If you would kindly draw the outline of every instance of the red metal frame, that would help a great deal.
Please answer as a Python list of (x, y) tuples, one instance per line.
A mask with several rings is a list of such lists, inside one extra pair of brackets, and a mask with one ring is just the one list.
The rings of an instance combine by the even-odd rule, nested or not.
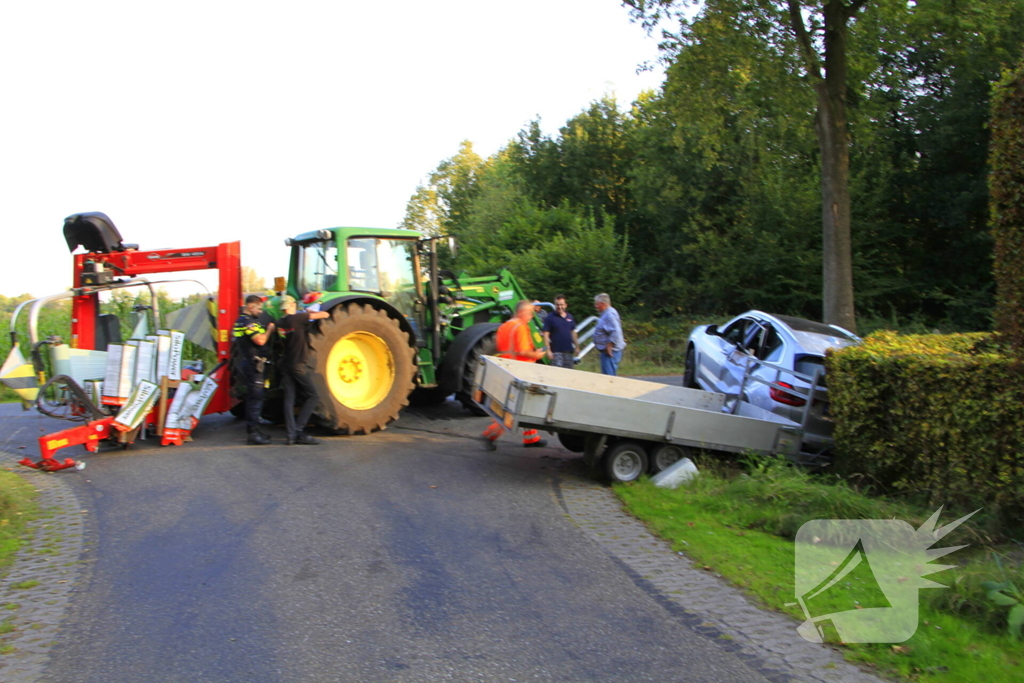
[(84, 445), (87, 451), (93, 453), (97, 452), (100, 441), (109, 438), (114, 417), (107, 417), (38, 438), (41, 458), (37, 463), (26, 457), (18, 461), (20, 465), (49, 472), (54, 472), (66, 469), (85, 467), (71, 458), (66, 458), (62, 461), (58, 461), (54, 456), (57, 451), (70, 446), (79, 445)]
[[(217, 325), (215, 342), (218, 360), (227, 360), (230, 352), (231, 338), (230, 333), (242, 303), (240, 242), (235, 241), (214, 246), (189, 249), (167, 249), (148, 251), (129, 250), (124, 252), (75, 254), (73, 287), (82, 293), (73, 297), (71, 343), (72, 348), (96, 349), (96, 319), (99, 309), (98, 293), (81, 283), (85, 261), (103, 263), (105, 269), (112, 269), (117, 276), (133, 277), (154, 274), (213, 269), (219, 270), (219, 284), (217, 294)], [(229, 369), (224, 367), (217, 390), (205, 412), (210, 413), (226, 412), (231, 406)]]

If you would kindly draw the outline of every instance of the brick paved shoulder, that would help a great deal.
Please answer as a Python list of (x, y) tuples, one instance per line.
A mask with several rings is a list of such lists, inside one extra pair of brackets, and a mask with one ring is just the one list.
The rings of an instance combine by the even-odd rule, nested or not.
[(625, 566), (636, 582), (698, 632), (712, 639), (726, 649), (741, 655), (771, 680), (846, 683), (881, 683), (882, 679), (867, 673), (847, 662), (831, 647), (807, 642), (796, 634), (797, 622), (786, 615), (761, 609), (753, 604), (740, 590), (718, 577), (695, 567), (690, 559), (673, 551), (668, 543), (652, 535), (643, 523), (624, 511), (620, 502), (610, 489), (587, 480), (569, 477), (558, 482), (559, 498), (573, 522), (586, 534)]
[(34, 683), (42, 677), (51, 647), (55, 645), (74, 585), (81, 575), (87, 510), (83, 511), (66, 478), (85, 475), (77, 472), (44, 473), (19, 466), (15, 462), (24, 455), (0, 450), (0, 466), (17, 473), (34, 486), (38, 492), (39, 518), (29, 525), (32, 540), (23, 545), (14, 562), (0, 578), (0, 623), (7, 621), (14, 629), (8, 633), (0, 634), (0, 681), (7, 683)]

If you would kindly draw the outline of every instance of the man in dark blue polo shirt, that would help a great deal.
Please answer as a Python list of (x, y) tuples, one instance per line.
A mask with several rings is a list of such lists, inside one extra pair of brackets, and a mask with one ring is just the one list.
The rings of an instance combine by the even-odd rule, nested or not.
[(548, 356), (554, 366), (573, 369), (575, 355), (579, 351), (578, 338), (575, 329), (576, 323), (573, 317), (567, 310), (567, 302), (565, 296), (561, 294), (555, 297), (555, 312), (545, 317), (542, 329)]

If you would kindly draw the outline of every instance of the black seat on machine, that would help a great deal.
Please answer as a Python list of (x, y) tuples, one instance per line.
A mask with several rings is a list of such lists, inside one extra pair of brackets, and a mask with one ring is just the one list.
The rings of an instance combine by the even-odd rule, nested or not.
[(122, 243), (122, 237), (110, 218), (102, 212), (85, 212), (71, 215), (65, 219), (63, 231), (69, 250), (73, 252), (80, 245), (89, 252), (96, 253), (109, 253), (119, 251), (124, 251), (126, 247)]

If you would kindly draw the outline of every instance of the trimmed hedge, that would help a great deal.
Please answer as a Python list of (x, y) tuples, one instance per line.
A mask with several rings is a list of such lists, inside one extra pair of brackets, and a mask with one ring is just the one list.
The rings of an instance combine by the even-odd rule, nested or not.
[(993, 89), (989, 164), (991, 168), (989, 185), (993, 233), (995, 241), (994, 256), (994, 271), (997, 288), (996, 329), (1001, 332), (1018, 352), (1024, 353), (1024, 233), (1024, 62), (1014, 70), (1005, 72)]
[(1000, 527), (1024, 521), (1024, 383), (1020, 362), (998, 344), (995, 336), (987, 333), (900, 336), (887, 330), (867, 336), (863, 344), (828, 353), (827, 366), (831, 410), (836, 422), (836, 468), (845, 474), (861, 474), (891, 490), (907, 492), (931, 505), (952, 505), (958, 508), (981, 507)]

